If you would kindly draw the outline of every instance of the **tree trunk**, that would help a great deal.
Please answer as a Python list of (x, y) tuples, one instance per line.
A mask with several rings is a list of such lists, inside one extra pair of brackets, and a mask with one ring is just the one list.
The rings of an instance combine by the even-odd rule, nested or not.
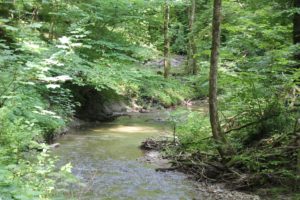
[[(300, 177), (300, 148), (299, 148), (297, 154), (297, 173)], [(300, 133), (297, 133), (297, 128), (295, 130), (296, 134), (296, 145), (299, 147), (300, 147)], [(297, 119), (296, 124), (296, 126), (298, 127), (300, 123), (300, 119)]]
[(189, 27), (188, 40), (186, 49), (187, 51), (186, 69), (185, 69), (187, 74), (191, 74), (191, 63), (190, 65), (191, 60), (191, 56), (192, 54), (191, 50), (190, 41), (189, 35), (191, 31), (190, 30), (191, 13), (191, 8), (190, 4), (187, 8), (187, 13), (188, 17)]
[[(300, 15), (299, 13), (295, 13), (294, 18), (294, 29), (293, 34), (294, 44), (296, 44), (300, 43)], [(294, 7), (299, 9), (300, 7), (300, 0), (294, 0)]]
[[(294, 44), (300, 44), (300, 15), (299, 13), (295, 13), (294, 16), (293, 25), (294, 23), (293, 32), (293, 38)], [(299, 9), (300, 7), (300, 0), (294, 0), (294, 7)], [(295, 59), (298, 61), (300, 61), (300, 51), (298, 50), (295, 54)], [(297, 64), (297, 67), (299, 67), (299, 64)]]
[(189, 64), (188, 68), (189, 68), (191, 73), (195, 75), (197, 72), (197, 64), (195, 56), (196, 54), (197, 49), (196, 48), (195, 40), (193, 31), (195, 19), (196, 5), (196, 0), (191, 0), (191, 5), (189, 11), (190, 9), (189, 26), (189, 33), (190, 31), (189, 40), (189, 49), (190, 54), (189, 57), (190, 61), (188, 62)]
[(217, 77), (218, 69), (219, 55), (220, 43), (221, 27), (220, 29), (221, 21), (221, 0), (214, 0), (213, 23), (212, 36), (212, 40), (211, 63), (210, 67), (209, 88), (209, 105), (210, 119), (213, 137), (216, 142), (218, 146), (218, 151), (223, 159), (226, 153), (225, 148), (227, 142), (226, 141), (225, 136), (221, 129), (218, 113), (217, 98)]
[(170, 8), (169, 1), (167, 0), (165, 1), (164, 10), (164, 77), (167, 78), (168, 78), (170, 69), (170, 45), (169, 30), (170, 12)]
[[(293, 25), (293, 38), (294, 44), (300, 44), (300, 15), (299, 13), (295, 13), (294, 16)], [(297, 143), (296, 145), (300, 146), (300, 134), (298, 133), (297, 132), (297, 128), (300, 120), (299, 119), (296, 121), (295, 132), (297, 140), (296, 139)], [(299, 176), (300, 174), (300, 149), (298, 150), (297, 163), (297, 170)], [(294, 0), (294, 8), (300, 8), (300, 0)], [(296, 61), (300, 61), (300, 52), (299, 50), (295, 53), (295, 57)], [(299, 64), (298, 63), (296, 67), (299, 68)]]

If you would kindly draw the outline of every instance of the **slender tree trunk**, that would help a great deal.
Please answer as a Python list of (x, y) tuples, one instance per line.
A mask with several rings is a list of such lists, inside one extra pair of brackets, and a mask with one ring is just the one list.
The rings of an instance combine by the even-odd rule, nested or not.
[(53, 40), (54, 38), (54, 19), (52, 18), (50, 25), (49, 36), (49, 40)]
[(169, 30), (170, 12), (170, 8), (169, 1), (167, 0), (165, 1), (164, 10), (164, 77), (167, 78), (168, 78), (170, 70), (170, 45)]
[(196, 48), (195, 40), (193, 31), (195, 19), (196, 7), (196, 0), (191, 0), (190, 12), (189, 25), (189, 30), (190, 32), (189, 41), (190, 55), (189, 60), (190, 58), (189, 65), (190, 65), (189, 68), (191, 72), (191, 73), (195, 75), (197, 72), (197, 64), (195, 56), (196, 54), (197, 49)]
[[(300, 133), (298, 132), (299, 130), (299, 128), (298, 128), (300, 124), (300, 119), (296, 119), (295, 128), (294, 133), (295, 131), (296, 139), (296, 144), (299, 148), (300, 146)], [(297, 172), (300, 177), (300, 149), (298, 149), (297, 156)]]
[[(294, 18), (293, 25), (294, 23), (293, 32), (293, 38), (294, 44), (300, 44), (300, 15), (299, 13), (295, 13)], [(295, 131), (297, 140), (296, 141), (298, 146), (300, 146), (300, 136), (299, 132), (297, 135), (297, 128), (300, 123), (300, 119), (297, 119), (296, 125), (295, 127)], [(297, 170), (299, 176), (300, 174), (300, 149), (298, 150), (297, 163)], [(299, 9), (300, 7), (300, 0), (294, 0), (294, 7)], [(295, 55), (295, 57), (296, 61), (300, 61), (300, 50), (298, 50)], [(296, 67), (299, 68), (299, 64), (298, 63)]]
[[(293, 38), (294, 44), (300, 44), (300, 15), (299, 13), (295, 13), (293, 23), (294, 24), (293, 31)], [(300, 0), (294, 0), (294, 7), (299, 9), (300, 7)], [(298, 61), (300, 61), (300, 50), (298, 50), (295, 54), (295, 59)], [(299, 64), (297, 64), (297, 67), (299, 67)]]
[(217, 98), (217, 77), (218, 71), (219, 55), (220, 43), (221, 27), (220, 29), (221, 21), (221, 0), (214, 0), (213, 23), (212, 36), (212, 40), (211, 63), (210, 67), (209, 88), (209, 103), (210, 119), (213, 137), (216, 142), (218, 145), (218, 150), (223, 159), (226, 153), (225, 149), (226, 141), (224, 134), (221, 129), (218, 113)]
[[(191, 53), (190, 39), (189, 35), (188, 36), (187, 49), (187, 57), (186, 68), (186, 72), (187, 74), (191, 74), (191, 64), (190, 64), (192, 52)], [(190, 4), (187, 8), (188, 22), (189, 22), (188, 26), (189, 24), (189, 31), (188, 35), (189, 33), (190, 35), (191, 30), (190, 32), (191, 28), (190, 30), (191, 13), (191, 8)]]
[[(294, 18), (294, 29), (293, 34), (294, 44), (296, 44), (300, 43), (300, 15), (299, 13), (295, 13)], [(294, 7), (299, 9), (300, 7), (300, 0), (294, 0)]]

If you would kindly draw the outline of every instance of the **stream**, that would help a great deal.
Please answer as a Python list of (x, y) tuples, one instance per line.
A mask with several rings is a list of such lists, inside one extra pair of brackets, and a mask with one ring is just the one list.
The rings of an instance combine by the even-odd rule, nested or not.
[(167, 115), (167, 111), (158, 111), (160, 112), (142, 113), (134, 113), (127, 116), (120, 117), (115, 121), (107, 123), (103, 123), (87, 128), (80, 130), (74, 130), (60, 138), (57, 142), (60, 143), (60, 147), (54, 150), (52, 153), (60, 158), (59, 165), (71, 163), (73, 167), (72, 172), (81, 182), (81, 186), (76, 186), (68, 188), (68, 195), (70, 198), (86, 200), (127, 199), (152, 200), (178, 200), (201, 199), (211, 199), (208, 194), (199, 192), (199, 189), (195, 182), (188, 179), (186, 175), (176, 171), (166, 172), (156, 172), (155, 170), (158, 166), (149, 163), (141, 162), (140, 158), (144, 156), (144, 152), (138, 148), (141, 142), (150, 137), (155, 137), (170, 134), (170, 126), (163, 122)]

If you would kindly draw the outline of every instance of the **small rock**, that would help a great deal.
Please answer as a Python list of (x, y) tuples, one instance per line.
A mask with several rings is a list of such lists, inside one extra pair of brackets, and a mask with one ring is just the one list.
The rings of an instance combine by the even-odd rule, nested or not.
[(149, 111), (145, 109), (142, 109), (138, 112), (143, 113), (149, 113)]
[(53, 148), (57, 148), (61, 145), (59, 143), (55, 143), (53, 144), (52, 144), (48, 147)]

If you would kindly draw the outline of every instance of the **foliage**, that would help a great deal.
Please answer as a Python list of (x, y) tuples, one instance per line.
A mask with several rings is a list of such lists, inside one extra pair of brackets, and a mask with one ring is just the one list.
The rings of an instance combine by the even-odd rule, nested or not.
[(209, 148), (209, 145), (213, 145), (209, 140), (211, 136), (210, 132), (208, 130), (210, 129), (210, 125), (208, 116), (202, 113), (197, 112), (193, 111), (193, 112), (188, 113), (186, 117), (186, 120), (184, 121), (179, 122), (176, 130), (178, 134), (177, 134), (182, 147), (188, 151), (193, 152), (197, 151), (200, 149), (203, 151), (211, 151), (215, 152), (214, 148)]
[[(60, 172), (55, 169), (55, 160), (47, 154), (47, 146), (43, 143), (53, 139), (56, 135), (72, 118), (79, 104), (74, 99), (78, 94), (68, 86), (88, 87), (104, 94), (110, 99), (121, 97), (138, 102), (145, 107), (156, 104), (166, 107), (177, 105), (183, 101), (208, 96), (208, 71), (211, 41), (211, 15), (212, 1), (197, 0), (197, 11), (195, 25), (189, 33), (187, 14), (190, 1), (171, 1), (171, 22), (170, 31), (172, 52), (185, 55), (188, 50), (187, 41), (192, 33), (195, 38), (198, 51), (197, 56), (200, 72), (197, 76), (175, 76), (166, 80), (154, 70), (148, 68), (142, 64), (159, 57), (163, 48), (163, 23), (162, 0), (107, 0), (68, 1), (62, 0), (32, 1), (0, 1), (0, 156), (0, 198), (9, 199), (44, 199), (51, 198), (56, 184), (68, 174), (69, 166)], [(299, 118), (298, 109), (299, 67), (293, 56), (299, 51), (299, 45), (292, 45), (292, 16), (299, 10), (292, 8), (292, 1), (267, 0), (257, 1), (241, 0), (237, 1), (223, 0), (223, 9), (221, 64), (219, 74), (219, 104), (223, 130), (227, 133), (229, 141), (239, 155), (232, 158), (233, 164), (246, 172), (263, 175), (265, 184), (270, 176), (287, 181), (295, 181), (298, 177), (294, 176), (296, 160), (295, 150), (285, 151), (294, 141), (295, 123)], [(215, 154), (216, 145), (211, 142), (208, 116), (197, 112), (179, 114), (187, 119), (177, 123), (177, 131), (182, 150), (189, 152), (204, 151)], [(291, 158), (291, 162), (287, 163), (287, 158)], [(176, 71), (174, 75), (180, 74)], [(276, 152), (271, 151), (276, 148)]]
[[(222, 129), (226, 133), (229, 144), (238, 152), (227, 164), (243, 173), (248, 173), (261, 178), (258, 182), (252, 183), (258, 185), (266, 185), (270, 183), (284, 187), (290, 190), (299, 188), (287, 188), (288, 184), (295, 183), (300, 179), (297, 175), (297, 150), (295, 146), (295, 135), (299, 128), (296, 124), (299, 117), (299, 93), (298, 89), (299, 75), (299, 69), (295, 67), (299, 61), (295, 60), (294, 56), (298, 50), (298, 45), (292, 45), (292, 22), (293, 10), (291, 1), (229, 1), (223, 1), (223, 9), (221, 63), (219, 71), (219, 114), (222, 120)], [(181, 145), (178, 151), (191, 153), (198, 152), (215, 152), (216, 146), (211, 143), (209, 138), (205, 140), (210, 134), (210, 128), (205, 128), (208, 124), (208, 118), (202, 115), (198, 116), (191, 115), (187, 120), (178, 124), (179, 141)], [(203, 94), (208, 91), (208, 81), (203, 77), (208, 77), (207, 69), (210, 52), (211, 28), (211, 10), (212, 6), (210, 2), (198, 1), (198, 15), (195, 29), (198, 52), (197, 56), (201, 63), (201, 71), (197, 79)], [(212, 156), (208, 162), (215, 160), (216, 156)], [(248, 184), (255, 180), (248, 179)]]
[[(155, 58), (159, 55), (159, 44), (155, 43), (161, 32), (159, 28), (162, 24), (160, 8), (162, 1), (143, 1), (139, 0), (125, 1), (110, 0), (105, 2), (97, 0), (79, 1), (21, 1), (0, 1), (0, 122), (1, 126), (0, 137), (1, 146), (0, 150), (1, 158), (0, 163), (1, 169), (0, 198), (9, 199), (50, 199), (61, 181), (67, 183), (69, 166), (58, 172), (55, 167), (55, 159), (48, 155), (47, 145), (43, 142), (53, 140), (62, 128), (66, 126), (73, 116), (78, 103), (74, 101), (74, 92), (67, 87), (68, 85), (83, 86), (88, 86), (100, 92), (110, 91), (109, 99), (119, 96), (136, 99), (142, 104), (153, 102), (167, 106), (178, 104), (185, 99), (193, 97), (193, 89), (175, 79), (165, 80), (155, 72), (144, 68), (141, 63), (147, 60)], [(156, 30), (148, 29), (155, 26)]]

